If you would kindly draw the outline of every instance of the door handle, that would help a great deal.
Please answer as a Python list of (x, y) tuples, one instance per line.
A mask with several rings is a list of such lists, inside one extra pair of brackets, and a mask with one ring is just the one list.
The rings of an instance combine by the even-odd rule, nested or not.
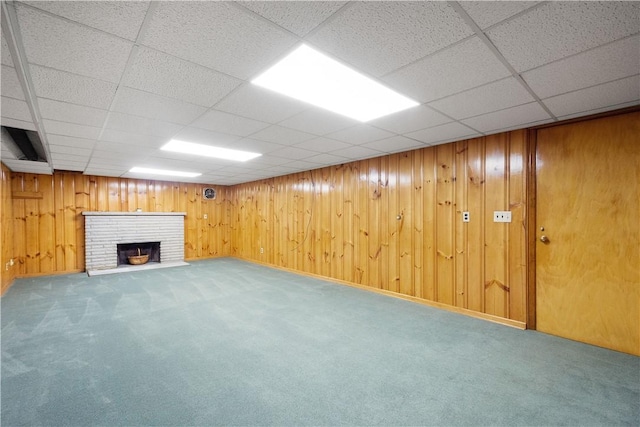
[(548, 243), (550, 242), (549, 238), (545, 235), (543, 235), (540, 237), (540, 241), (544, 243)]

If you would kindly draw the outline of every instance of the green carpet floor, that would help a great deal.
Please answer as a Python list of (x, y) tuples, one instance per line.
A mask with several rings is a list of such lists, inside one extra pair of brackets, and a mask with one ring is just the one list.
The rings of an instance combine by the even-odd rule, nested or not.
[(18, 280), (1, 300), (2, 336), (1, 420), (3, 426), (36, 425), (116, 426), (121, 425), (505, 425), (578, 425), (585, 426), (640, 425), (640, 358), (529, 331), (522, 331), (392, 298), (227, 258), (197, 262), (185, 267), (92, 277), (81, 274)]

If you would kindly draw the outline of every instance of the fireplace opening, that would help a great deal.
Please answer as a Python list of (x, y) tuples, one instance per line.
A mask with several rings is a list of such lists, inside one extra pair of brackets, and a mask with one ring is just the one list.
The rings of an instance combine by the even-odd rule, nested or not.
[(140, 242), (136, 243), (131, 243), (117, 244), (117, 265), (129, 265), (128, 256), (138, 256), (138, 249), (142, 255), (149, 255), (149, 262), (153, 262), (160, 263), (160, 242)]

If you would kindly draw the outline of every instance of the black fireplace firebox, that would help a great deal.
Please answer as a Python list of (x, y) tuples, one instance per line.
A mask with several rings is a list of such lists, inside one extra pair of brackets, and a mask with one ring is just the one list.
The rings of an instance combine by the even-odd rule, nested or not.
[(154, 262), (159, 263), (161, 259), (160, 254), (160, 242), (140, 242), (136, 243), (129, 243), (117, 244), (117, 265), (129, 265), (128, 258), (130, 256), (137, 256), (140, 249), (140, 254), (144, 255), (149, 254), (149, 262)]

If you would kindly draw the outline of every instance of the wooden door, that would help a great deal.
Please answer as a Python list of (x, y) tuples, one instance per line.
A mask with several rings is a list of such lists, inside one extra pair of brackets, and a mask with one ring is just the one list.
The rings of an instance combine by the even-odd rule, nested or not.
[(536, 295), (537, 329), (543, 332), (640, 356), (640, 111), (615, 116), (541, 129), (537, 133), (536, 174), (536, 221), (537, 225), (536, 262)]

